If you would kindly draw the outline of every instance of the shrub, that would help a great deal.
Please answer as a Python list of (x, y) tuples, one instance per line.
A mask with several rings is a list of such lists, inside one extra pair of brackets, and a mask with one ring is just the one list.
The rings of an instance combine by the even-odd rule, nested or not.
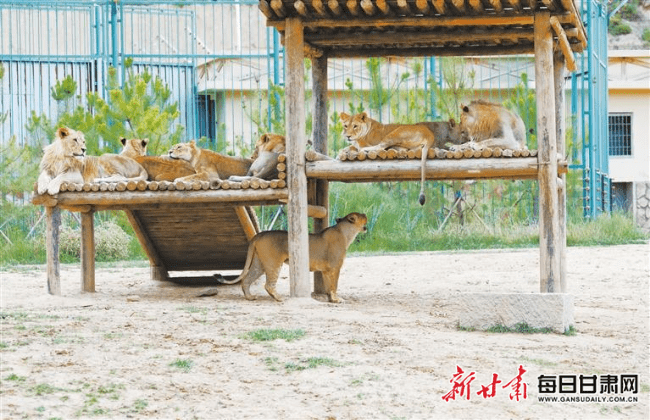
[(628, 34), (632, 32), (632, 29), (629, 24), (628, 24), (617, 17), (613, 17), (610, 21), (608, 30), (611, 35), (615, 36)]
[(645, 43), (646, 45), (650, 45), (650, 28), (645, 28), (642, 34), (642, 39)]
[[(96, 260), (102, 261), (125, 260), (129, 255), (131, 238), (113, 221), (109, 220), (101, 223), (95, 229), (95, 242)], [(67, 226), (62, 226), (60, 233), (60, 253), (76, 260), (80, 258), (80, 231)]]

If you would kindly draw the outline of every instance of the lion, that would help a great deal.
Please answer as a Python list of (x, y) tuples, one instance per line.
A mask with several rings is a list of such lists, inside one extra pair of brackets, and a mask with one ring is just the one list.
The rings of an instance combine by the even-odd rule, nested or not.
[(419, 201), (422, 206), (425, 202), (424, 186), (425, 176), (425, 168), (428, 150), (435, 146), (435, 135), (427, 126), (420, 124), (409, 125), (405, 124), (383, 124), (371, 118), (364, 112), (351, 116), (341, 111), (340, 116), (344, 128), (343, 133), (349, 142), (354, 143), (349, 149), (367, 151), (393, 149), (405, 149), (410, 150), (422, 148), (421, 163), (421, 185)]
[(464, 150), (468, 149), (481, 150), (488, 148), (497, 148), (517, 150), (527, 150), (525, 126), (520, 116), (509, 110), (502, 105), (481, 100), (476, 100), (467, 105), (461, 105), (461, 112), (460, 125), (461, 135), (470, 139), (467, 143), (451, 148), (455, 150)]
[(194, 180), (215, 182), (219, 183), (233, 175), (240, 176), (246, 175), (253, 162), (252, 159), (228, 156), (209, 150), (197, 147), (195, 141), (193, 140), (188, 143), (180, 143), (173, 146), (169, 151), (169, 157), (173, 159), (187, 161), (193, 168), (196, 172), (195, 174), (181, 177), (176, 179), (182, 181), (194, 181)]
[(54, 142), (44, 148), (44, 155), (40, 164), (40, 172), (37, 184), (37, 194), (47, 193), (51, 195), (57, 194), (60, 190), (61, 184), (65, 182), (72, 183), (112, 182), (125, 181), (138, 181), (147, 179), (147, 172), (142, 166), (129, 157), (113, 154), (106, 154), (99, 156), (86, 156), (86, 145), (83, 133), (66, 127), (61, 127), (56, 132)]
[(461, 134), (460, 127), (453, 118), (446, 121), (422, 122), (416, 123), (419, 125), (424, 125), (433, 133), (435, 138), (434, 147), (440, 149), (446, 149), (451, 145), (458, 145), (466, 142), (470, 139), (464, 138)]
[(228, 180), (240, 182), (244, 180), (256, 178), (267, 179), (275, 179), (278, 174), (277, 168), (279, 154), (286, 152), (286, 141), (284, 136), (276, 134), (268, 133), (262, 135), (256, 144), (255, 150), (251, 156), (253, 162), (245, 176), (231, 176)]
[[(340, 270), (345, 258), (347, 249), (359, 233), (366, 230), (367, 218), (365, 214), (359, 213), (351, 213), (344, 217), (337, 219), (336, 225), (328, 227), (319, 233), (309, 235), (309, 270), (322, 272), (325, 287), (329, 302), (336, 303), (342, 302), (337, 295), (337, 290)], [(222, 284), (233, 284), (241, 281), (244, 295), (247, 300), (253, 300), (257, 299), (250, 292), (250, 287), (262, 274), (266, 275), (265, 291), (277, 301), (282, 301), (276, 290), (276, 285), (282, 264), (287, 262), (289, 257), (288, 246), (288, 232), (275, 230), (261, 232), (254, 236), (249, 245), (244, 270), (238, 278), (231, 281), (216, 278)]]
[(123, 145), (123, 149), (120, 154), (131, 158), (144, 167), (148, 174), (149, 181), (174, 181), (175, 179), (195, 174), (196, 172), (189, 162), (183, 160), (173, 159), (168, 156), (146, 156), (149, 139), (126, 139), (122, 137), (120, 140)]

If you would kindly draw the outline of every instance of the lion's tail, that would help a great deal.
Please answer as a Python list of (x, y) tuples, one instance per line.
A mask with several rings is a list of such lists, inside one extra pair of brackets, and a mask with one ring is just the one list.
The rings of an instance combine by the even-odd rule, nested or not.
[(421, 187), (419, 197), (419, 204), (424, 205), (426, 200), (425, 193), (425, 182), (426, 162), (430, 146), (427, 144), (425, 144), (422, 150), (421, 165)]
[(248, 273), (252, 264), (253, 259), (255, 252), (255, 238), (249, 243), (249, 247), (247, 252), (247, 256), (244, 268), (242, 272), (236, 279), (230, 280), (226, 280), (222, 277), (218, 276), (215, 276), (216, 280), (221, 284), (231, 285), (239, 282), (248, 275)]

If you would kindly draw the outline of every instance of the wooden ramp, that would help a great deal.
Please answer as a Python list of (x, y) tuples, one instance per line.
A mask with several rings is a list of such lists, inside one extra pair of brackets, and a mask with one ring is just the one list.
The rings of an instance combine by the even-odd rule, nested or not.
[(160, 272), (154, 277), (165, 278), (170, 271), (201, 271), (240, 270), (244, 268), (249, 240), (260, 231), (254, 211), (249, 206), (215, 205), (210, 206), (191, 204), (180, 207), (146, 208), (125, 211), (136, 233), (152, 264)]

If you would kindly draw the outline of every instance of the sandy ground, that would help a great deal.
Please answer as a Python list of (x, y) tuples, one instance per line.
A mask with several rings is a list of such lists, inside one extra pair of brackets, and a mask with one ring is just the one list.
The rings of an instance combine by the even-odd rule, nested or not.
[[(150, 281), (148, 267), (101, 266), (97, 271), (97, 293), (81, 294), (78, 265), (64, 265), (61, 272), (62, 297), (47, 295), (45, 267), (17, 267), (1, 272), (1, 419), (44, 418), (273, 419), (399, 419), (466, 418), (649, 419), (649, 248), (648, 244), (597, 248), (568, 248), (570, 293), (575, 296), (575, 335), (494, 333), (461, 331), (457, 327), (454, 299), (463, 292), (538, 292), (538, 249), (508, 251), (446, 252), (349, 257), (344, 264), (338, 293), (346, 302), (337, 306), (310, 299), (290, 299), (280, 304), (269, 299), (259, 281), (252, 290), (260, 297), (255, 303), (243, 300), (239, 285), (219, 286), (217, 296), (196, 297), (207, 285), (190, 286)], [(570, 383), (573, 377), (596, 375), (595, 394), (578, 389), (575, 393), (539, 393), (540, 374)], [(305, 335), (294, 340), (255, 341), (246, 334), (260, 329), (302, 330)], [(637, 390), (614, 393), (600, 390), (606, 374), (620, 380), (621, 376), (637, 374)], [(470, 387), (458, 387), (453, 399), (443, 399), (450, 391), (458, 366), (465, 372), (455, 380)], [(519, 402), (509, 381), (516, 379), (520, 366), (526, 371), (521, 376)], [(289, 292), (288, 269), (284, 269), (278, 290), (287, 297)], [(489, 398), (494, 373), (500, 381)], [(556, 402), (539, 401), (542, 396), (558, 397)]]

